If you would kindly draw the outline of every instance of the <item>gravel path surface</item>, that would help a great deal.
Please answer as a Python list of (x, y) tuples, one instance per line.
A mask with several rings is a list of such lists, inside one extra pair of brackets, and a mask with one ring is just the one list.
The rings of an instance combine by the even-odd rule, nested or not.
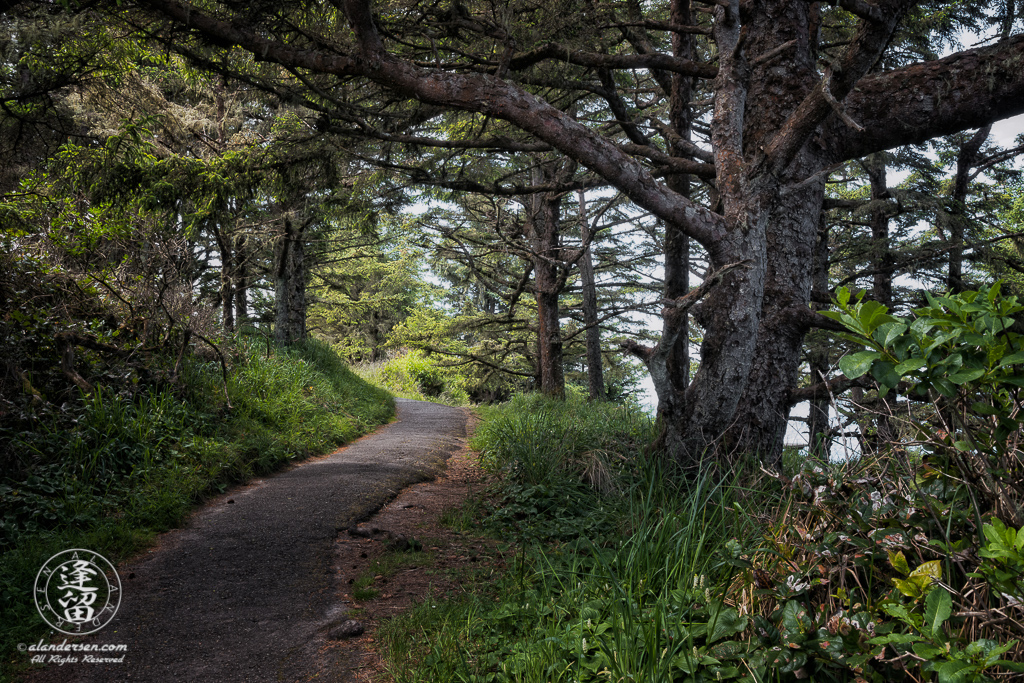
[[(246, 681), (306, 681), (319, 669), (319, 680), (325, 680), (316, 656), (328, 630), (345, 620), (344, 607), (334, 598), (337, 588), (331, 561), (333, 539), (383, 506), (404, 487), (433, 477), (450, 453), (458, 449), (466, 431), (466, 414), (458, 409), (423, 402), (398, 399), (398, 420), (325, 458), (312, 460), (218, 498), (198, 512), (186, 528), (164, 534), (155, 550), (119, 569), (123, 588), (122, 604), (114, 622), (86, 642), (128, 645), (123, 663), (51, 666), (30, 676), (29, 680), (44, 682), (87, 681), (184, 681), (230, 683)], [(347, 680), (343, 665), (334, 680)]]

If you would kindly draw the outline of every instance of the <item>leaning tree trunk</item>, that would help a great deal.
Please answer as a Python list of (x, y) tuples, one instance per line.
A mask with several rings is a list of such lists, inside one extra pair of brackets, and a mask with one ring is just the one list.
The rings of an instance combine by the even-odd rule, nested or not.
[(275, 340), (281, 344), (290, 344), (306, 338), (306, 271), (304, 259), (304, 225), (296, 225), (286, 218), (284, 224), (284, 232), (278, 239), (275, 249), (275, 268), (274, 273), (276, 297), (275, 304)]

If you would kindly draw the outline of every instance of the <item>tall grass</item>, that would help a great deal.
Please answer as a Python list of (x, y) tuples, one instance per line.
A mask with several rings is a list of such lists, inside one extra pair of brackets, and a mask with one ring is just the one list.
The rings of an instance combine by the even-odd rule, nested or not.
[[(731, 505), (732, 487), (705, 478), (681, 485), (660, 456), (642, 451), (653, 435), (649, 417), (634, 409), (575, 398), (562, 402), (524, 395), (488, 412), (474, 439), (488, 467), (504, 476), (497, 495), (502, 503), (489, 522), (503, 527), (502, 536), (514, 539), (514, 561), (496, 586), (454, 604), (428, 600), (382, 629), (393, 676), (401, 683), (417, 681), (674, 681), (685, 671), (708, 666), (709, 648), (719, 639), (742, 629), (746, 623), (732, 608), (711, 597), (713, 587), (729, 583), (734, 570), (719, 552), (736, 527)], [(536, 489), (544, 489), (563, 504), (538, 505)]]
[(359, 364), (353, 368), (362, 378), (403, 398), (430, 401), (455, 406), (464, 406), (470, 403), (468, 388), (470, 381), (465, 368), (446, 366), (439, 363), (436, 358), (427, 356), (423, 351), (414, 350), (387, 359)]
[(357, 378), (325, 344), (311, 340), (288, 349), (271, 352), (240, 342), (226, 388), (231, 408), (226, 404), (219, 367), (194, 361), (184, 371), (184, 387), (156, 389), (131, 398), (99, 388), (69, 410), (78, 411), (74, 420), (40, 425), (36, 431), (18, 434), (16, 446), (22, 456), (19, 473), (6, 473), (0, 485), (0, 648), (6, 666), (25, 657), (10, 658), (15, 643), (31, 641), (46, 630), (33, 605), (31, 592), (35, 574), (50, 555), (67, 548), (87, 547), (115, 561), (141, 548), (155, 533), (178, 525), (196, 503), (233, 485), (310, 455), (328, 452), (390, 419), (395, 409), (390, 394)]
[[(487, 466), (503, 477), (493, 493), (498, 505), (483, 523), (504, 538), (513, 560), (500, 580), (476, 586), (477, 593), (452, 604), (430, 600), (387, 626), (381, 634), (396, 681), (645, 681), (714, 682), (915, 680), (962, 681), (1018, 680), (1024, 672), (1024, 646), (1020, 645), (1024, 562), (1024, 529), (976, 513), (971, 485), (953, 463), (931, 453), (909, 458), (904, 451), (842, 463), (789, 462), (786, 473), (763, 471), (751, 457), (730, 482), (676, 472), (672, 463), (636, 447), (650, 439), (650, 425), (622, 408), (570, 399), (562, 404), (532, 395), (488, 411), (475, 441)], [(586, 474), (596, 453), (602, 454), (603, 485)]]

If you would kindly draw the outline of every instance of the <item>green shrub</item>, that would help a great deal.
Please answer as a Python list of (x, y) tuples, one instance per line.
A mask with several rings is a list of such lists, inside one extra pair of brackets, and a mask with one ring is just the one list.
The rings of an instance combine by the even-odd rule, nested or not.
[(455, 406), (467, 405), (470, 399), (467, 390), (469, 379), (463, 368), (449, 366), (419, 350), (414, 350), (381, 363), (362, 366), (359, 370), (371, 381), (375, 381), (398, 395), (405, 397), (439, 402)]
[(192, 361), (183, 372), (184, 387), (144, 390), (133, 396), (108, 391), (101, 386), (72, 407), (72, 420), (40, 422), (38, 430), (16, 432), (12, 451), (22, 454), (17, 471), (6, 472), (0, 483), (0, 606), (5, 616), (0, 625), (0, 652), (9, 653), (15, 642), (32, 640), (44, 626), (32, 606), (31, 585), (40, 566), (52, 553), (72, 547), (88, 547), (115, 562), (140, 548), (153, 534), (179, 524), (194, 504), (254, 475), (267, 473), (290, 461), (330, 451), (390, 419), (395, 409), (390, 394), (359, 379), (325, 344), (312, 340), (271, 353), (242, 341), (236, 349), (227, 387), (228, 408), (219, 365)]

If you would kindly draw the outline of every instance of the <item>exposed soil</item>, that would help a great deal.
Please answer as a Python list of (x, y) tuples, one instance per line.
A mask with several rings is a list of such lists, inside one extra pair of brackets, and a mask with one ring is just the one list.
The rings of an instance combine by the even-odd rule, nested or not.
[[(377, 630), (385, 621), (409, 609), (429, 596), (450, 598), (463, 590), (458, 578), (470, 571), (486, 573), (502, 571), (504, 564), (497, 542), (456, 531), (441, 521), (445, 512), (458, 510), (472, 497), (482, 495), (487, 483), (476, 454), (465, 447), (448, 459), (445, 471), (434, 480), (409, 487), (371, 519), (339, 538), (335, 546), (334, 566), (341, 588), (335, 598), (349, 609), (347, 618), (355, 620), (365, 629), (360, 636), (328, 640), (317, 658), (322, 664), (316, 680), (347, 680), (371, 683), (385, 683), (391, 680), (379, 650)], [(376, 572), (389, 555), (401, 554), (394, 571)], [(357, 594), (360, 584), (372, 579), (369, 590), (378, 592), (375, 598)], [(346, 677), (336, 668), (339, 662), (345, 662)], [(476, 419), (472, 417), (467, 432), (471, 432)]]

